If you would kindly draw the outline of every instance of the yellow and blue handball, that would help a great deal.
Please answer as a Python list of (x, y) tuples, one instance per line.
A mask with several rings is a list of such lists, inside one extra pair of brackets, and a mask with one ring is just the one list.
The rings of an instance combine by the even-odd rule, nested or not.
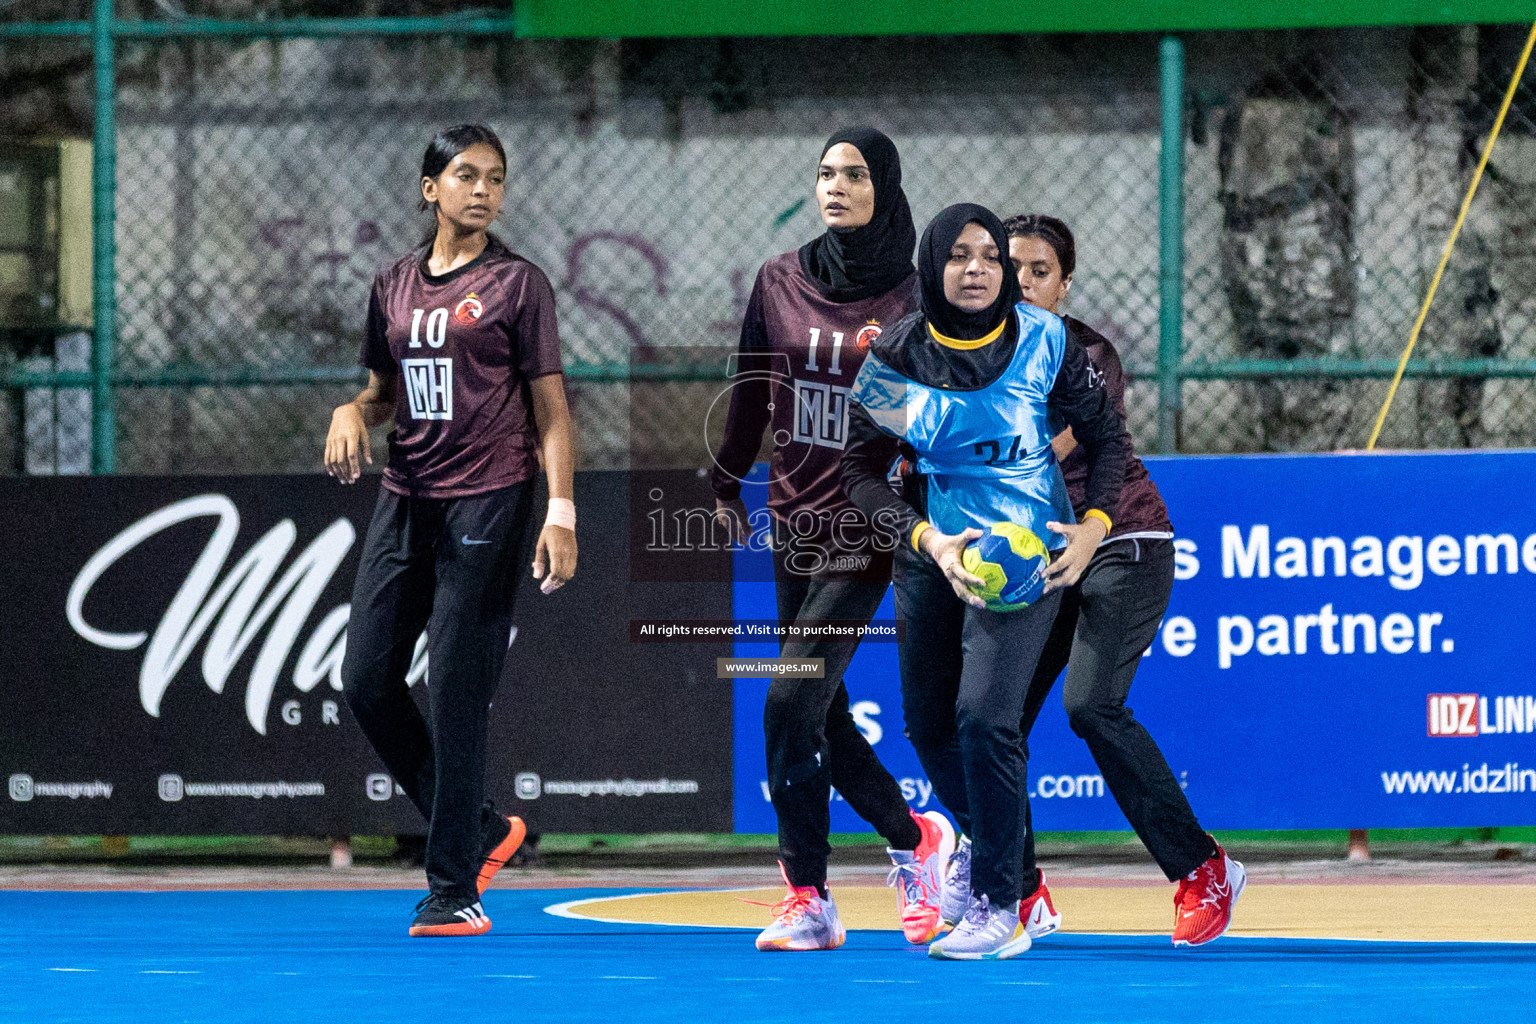
[(970, 589), (985, 601), (989, 610), (1003, 612), (1022, 609), (1039, 598), (1045, 584), (1045, 570), (1049, 562), (1049, 552), (1040, 538), (1027, 528), (1011, 522), (999, 522), (993, 524), (984, 534), (966, 547), (962, 555), (964, 569), (984, 581), (982, 586)]

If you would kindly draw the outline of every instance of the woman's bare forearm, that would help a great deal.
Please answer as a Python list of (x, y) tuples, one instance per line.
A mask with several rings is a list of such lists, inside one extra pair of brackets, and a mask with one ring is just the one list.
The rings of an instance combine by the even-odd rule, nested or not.
[(535, 379), (531, 384), (535, 421), (539, 432), (541, 454), (547, 478), (550, 498), (573, 499), (574, 445), (574, 429), (564, 391), (562, 374), (551, 374)]
[(387, 422), (393, 417), (395, 409), (394, 378), (381, 375), (375, 371), (370, 371), (368, 385), (349, 403), (357, 408), (366, 426), (371, 429)]

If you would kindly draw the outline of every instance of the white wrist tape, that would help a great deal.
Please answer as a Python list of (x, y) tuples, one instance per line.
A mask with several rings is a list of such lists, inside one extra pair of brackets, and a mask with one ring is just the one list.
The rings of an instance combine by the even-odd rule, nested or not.
[(574, 503), (571, 499), (561, 498), (550, 498), (548, 504), (548, 508), (545, 526), (552, 525), (563, 527), (574, 532), (576, 525), (576, 512)]

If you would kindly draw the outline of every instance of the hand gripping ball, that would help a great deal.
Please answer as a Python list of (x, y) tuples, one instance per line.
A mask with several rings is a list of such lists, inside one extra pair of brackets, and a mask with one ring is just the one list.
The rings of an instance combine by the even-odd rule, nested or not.
[(989, 610), (1004, 612), (1024, 608), (1039, 598), (1045, 583), (1044, 571), (1049, 563), (1049, 553), (1043, 542), (1031, 530), (1011, 522), (999, 522), (993, 524), (982, 536), (967, 546), (962, 555), (962, 565), (966, 570), (984, 581), (984, 586), (971, 588), (984, 601)]

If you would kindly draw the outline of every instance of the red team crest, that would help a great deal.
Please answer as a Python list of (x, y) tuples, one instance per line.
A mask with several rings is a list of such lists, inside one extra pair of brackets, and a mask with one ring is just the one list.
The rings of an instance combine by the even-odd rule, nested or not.
[(872, 343), (881, 333), (882, 329), (878, 321), (871, 320), (862, 328), (858, 332), (855, 337), (855, 345), (860, 353), (867, 353)]
[(484, 306), (476, 293), (472, 292), (455, 307), (453, 315), (454, 322), (462, 326), (471, 326), (484, 314)]

